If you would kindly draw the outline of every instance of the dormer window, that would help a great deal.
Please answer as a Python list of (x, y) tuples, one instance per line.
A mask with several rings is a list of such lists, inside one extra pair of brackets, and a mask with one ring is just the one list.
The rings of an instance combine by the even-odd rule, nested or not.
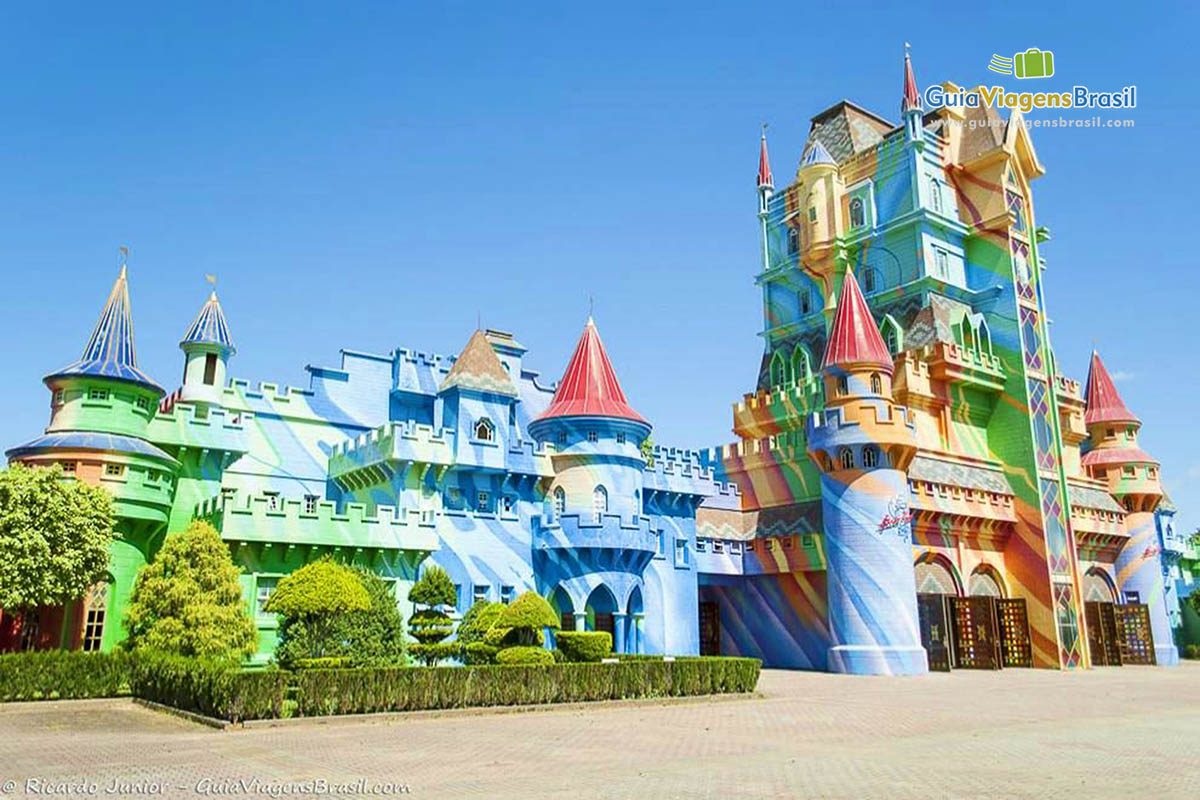
[(481, 418), (476, 423), (474, 427), (474, 436), (476, 440), (487, 442), (493, 441), (494, 437), (494, 427), (490, 420), (486, 418)]
[(850, 200), (849, 207), (850, 228), (856, 228), (865, 225), (865, 205), (861, 197), (855, 197)]

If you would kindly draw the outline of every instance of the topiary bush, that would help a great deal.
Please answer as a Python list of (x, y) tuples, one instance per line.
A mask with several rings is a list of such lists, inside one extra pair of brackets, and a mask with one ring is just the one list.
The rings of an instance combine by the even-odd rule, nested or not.
[(556, 641), (567, 662), (582, 663), (598, 662), (612, 652), (612, 635), (606, 631), (562, 631), (556, 634)]
[(524, 665), (555, 664), (554, 654), (542, 647), (528, 646), (516, 646), (500, 650), (496, 656), (496, 663), (502, 665)]
[(457, 632), (457, 641), (461, 648), (460, 658), (468, 665), (475, 665), (495, 663), (495, 657), (500, 648), (494, 644), (488, 643), (485, 638), (505, 608), (504, 604), (480, 600), (470, 607), (459, 624)]
[(457, 605), (457, 592), (448, 574), (439, 566), (431, 565), (409, 591), (409, 600), (425, 608), (414, 613), (409, 622), (410, 633), (417, 642), (409, 648), (410, 653), (428, 666), (433, 666), (441, 659), (451, 657), (461, 652), (461, 647), (456, 643), (446, 643), (442, 641), (454, 632), (452, 620), (444, 608)]
[[(497, 663), (509, 663), (501, 659), (508, 648), (540, 648), (544, 643), (543, 628), (559, 629), (559, 618), (547, 601), (536, 592), (527, 591), (505, 607), (485, 637), (486, 642), (500, 648), (496, 657)], [(525, 661), (512, 663), (543, 663)], [(550, 658), (552, 663), (554, 657), (545, 650)], [(528, 658), (514, 655), (513, 658)]]
[(353, 635), (352, 629), (372, 607), (372, 596), (355, 570), (326, 558), (301, 567), (280, 581), (264, 606), (265, 611), (280, 614), (280, 641), (275, 654), (276, 661), (290, 669), (299, 659), (350, 656), (349, 638)]

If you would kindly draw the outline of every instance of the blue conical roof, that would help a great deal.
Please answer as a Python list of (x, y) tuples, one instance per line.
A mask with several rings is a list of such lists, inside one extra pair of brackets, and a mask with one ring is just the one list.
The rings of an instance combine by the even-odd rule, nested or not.
[(836, 162), (819, 140), (814, 140), (811, 145), (805, 152), (801, 160), (801, 168), (819, 164), (827, 164), (836, 165)]
[(92, 376), (109, 378), (137, 383), (162, 393), (162, 388), (137, 367), (126, 267), (123, 265), (90, 338), (80, 359), (47, 376), (46, 380), (57, 377), (76, 376)]
[(216, 344), (231, 351), (235, 350), (222, 309), (214, 290), (181, 340), (181, 347), (188, 344), (200, 343), (207, 344)]

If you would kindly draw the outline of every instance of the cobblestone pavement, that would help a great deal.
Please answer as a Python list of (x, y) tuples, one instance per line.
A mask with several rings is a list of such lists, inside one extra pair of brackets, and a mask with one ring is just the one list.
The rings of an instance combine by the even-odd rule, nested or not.
[(327, 781), (328, 796), (389, 796), (390, 783), (407, 786), (411, 797), (596, 797), (1045, 798), (1063, 797), (1194, 798), (1200, 796), (1200, 662), (1175, 668), (1124, 667), (1073, 673), (1026, 670), (940, 674), (919, 678), (864, 678), (780, 671), (763, 672), (759, 697), (502, 713), (484, 713), (292, 724), (221, 732), (117, 700), (0, 705), (0, 792), (15, 797), (35, 795), (31, 777), (46, 787), (60, 781), (92, 782), (101, 796), (118, 780), (127, 785), (113, 796), (139, 796), (138, 787), (170, 796), (268, 796), (296, 789), (289, 782)]

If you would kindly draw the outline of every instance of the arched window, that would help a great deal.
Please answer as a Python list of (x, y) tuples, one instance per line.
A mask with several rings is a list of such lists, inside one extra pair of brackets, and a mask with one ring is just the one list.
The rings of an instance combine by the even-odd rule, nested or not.
[(841, 469), (854, 469), (854, 458), (853, 451), (848, 448), (843, 448), (840, 453), (840, 463)]
[(865, 224), (865, 207), (862, 198), (855, 197), (850, 200), (849, 206), (850, 226), (852, 228), (860, 227)]
[(838, 396), (843, 396), (848, 394), (848, 379), (846, 375), (839, 375), (837, 378), (837, 387), (836, 391)]
[(608, 510), (608, 494), (605, 488), (598, 484), (593, 491), (593, 515), (594, 521), (598, 523), (602, 521), (602, 517)]
[(875, 270), (868, 268), (863, 271), (863, 292), (869, 294), (875, 292), (878, 287), (877, 274)]
[(898, 323), (889, 315), (884, 315), (879, 326), (882, 337), (889, 351), (893, 355), (897, 355), (900, 351), (903, 345), (903, 341)]
[(801, 345), (797, 345), (793, 352), (791, 360), (791, 372), (793, 380), (796, 384), (805, 384), (810, 377), (810, 363), (808, 354)]
[(475, 438), (480, 441), (492, 441), (494, 437), (494, 427), (490, 420), (486, 418), (481, 418), (476, 423), (474, 429)]
[(872, 373), (871, 378), (871, 390), (872, 394), (878, 395), (882, 394), (882, 383), (880, 375), (877, 373)]
[(791, 255), (798, 253), (799, 249), (799, 234), (797, 230), (789, 227), (787, 231), (787, 246), (788, 254)]
[(560, 518), (565, 512), (565, 493), (562, 487), (556, 487), (553, 493), (554, 512), (556, 518)]
[(787, 375), (787, 367), (785, 359), (781, 351), (776, 351), (771, 360), (770, 367), (770, 386), (773, 388), (781, 386), (786, 383)]
[(862, 460), (864, 468), (873, 468), (878, 466), (878, 451), (873, 447), (868, 447), (863, 450)]
[(943, 202), (941, 184), (937, 179), (931, 177), (930, 182), (930, 198), (932, 210), (938, 213), (943, 213)]

